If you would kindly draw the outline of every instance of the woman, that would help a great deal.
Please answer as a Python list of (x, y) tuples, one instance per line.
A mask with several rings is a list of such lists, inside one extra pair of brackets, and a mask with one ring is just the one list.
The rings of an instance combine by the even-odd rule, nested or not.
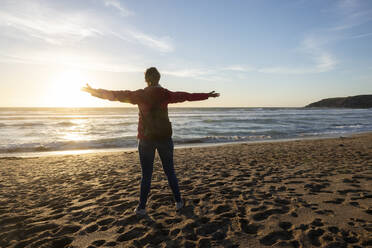
[(174, 148), (172, 138), (172, 129), (168, 114), (168, 104), (189, 101), (196, 101), (205, 100), (211, 97), (217, 97), (220, 95), (213, 91), (209, 93), (199, 93), (173, 92), (159, 86), (160, 74), (154, 66), (145, 71), (145, 80), (148, 86), (146, 88), (133, 91), (126, 90), (122, 91), (114, 91), (92, 88), (88, 85), (82, 89), (93, 96), (108, 100), (124, 102), (138, 105), (139, 111), (138, 134), (139, 143), (138, 148), (142, 172), (139, 206), (135, 210), (136, 215), (145, 215), (147, 198), (150, 191), (153, 168), (153, 164), (155, 155), (155, 150), (157, 150), (161, 160), (163, 168), (168, 180), (169, 185), (173, 193), (176, 204), (176, 209), (179, 210), (184, 206), (179, 189), (178, 181), (174, 170), (173, 153)]

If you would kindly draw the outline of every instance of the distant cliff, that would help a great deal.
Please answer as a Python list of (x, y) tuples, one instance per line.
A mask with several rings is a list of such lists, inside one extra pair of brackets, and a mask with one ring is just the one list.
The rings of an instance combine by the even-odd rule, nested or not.
[(341, 97), (324, 99), (317, 102), (312, 103), (306, 106), (307, 107), (315, 107), (336, 108), (372, 108), (372, 95), (359, 95), (357, 96)]

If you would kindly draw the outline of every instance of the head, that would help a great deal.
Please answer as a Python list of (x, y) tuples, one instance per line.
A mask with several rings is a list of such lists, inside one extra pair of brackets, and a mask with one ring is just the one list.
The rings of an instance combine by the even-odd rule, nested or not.
[(148, 86), (154, 86), (159, 84), (160, 77), (160, 73), (158, 71), (155, 67), (151, 67), (147, 69), (145, 73), (145, 81), (147, 82)]

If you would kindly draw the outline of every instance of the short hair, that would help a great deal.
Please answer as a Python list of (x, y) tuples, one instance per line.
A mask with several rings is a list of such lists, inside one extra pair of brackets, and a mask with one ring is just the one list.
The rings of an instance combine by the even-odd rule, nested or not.
[(146, 82), (147, 82), (151, 85), (157, 85), (159, 81), (161, 76), (157, 69), (155, 67), (151, 67), (147, 69), (145, 73), (145, 78)]

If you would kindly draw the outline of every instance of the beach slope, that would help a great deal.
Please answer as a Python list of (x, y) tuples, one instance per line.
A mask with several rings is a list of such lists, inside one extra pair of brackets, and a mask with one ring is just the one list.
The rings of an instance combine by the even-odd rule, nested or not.
[(372, 245), (372, 133), (348, 137), (326, 139), (246, 144), (238, 144), (207, 147), (175, 149), (176, 172), (179, 178), (181, 191), (186, 201), (186, 206), (180, 213), (176, 212), (170, 191), (158, 157), (156, 158), (147, 217), (139, 218), (132, 213), (138, 201), (140, 177), (140, 166), (137, 152), (104, 153), (34, 158), (0, 158), (0, 247), (98, 247), (102, 246), (121, 247), (333, 247), (367, 247)]

